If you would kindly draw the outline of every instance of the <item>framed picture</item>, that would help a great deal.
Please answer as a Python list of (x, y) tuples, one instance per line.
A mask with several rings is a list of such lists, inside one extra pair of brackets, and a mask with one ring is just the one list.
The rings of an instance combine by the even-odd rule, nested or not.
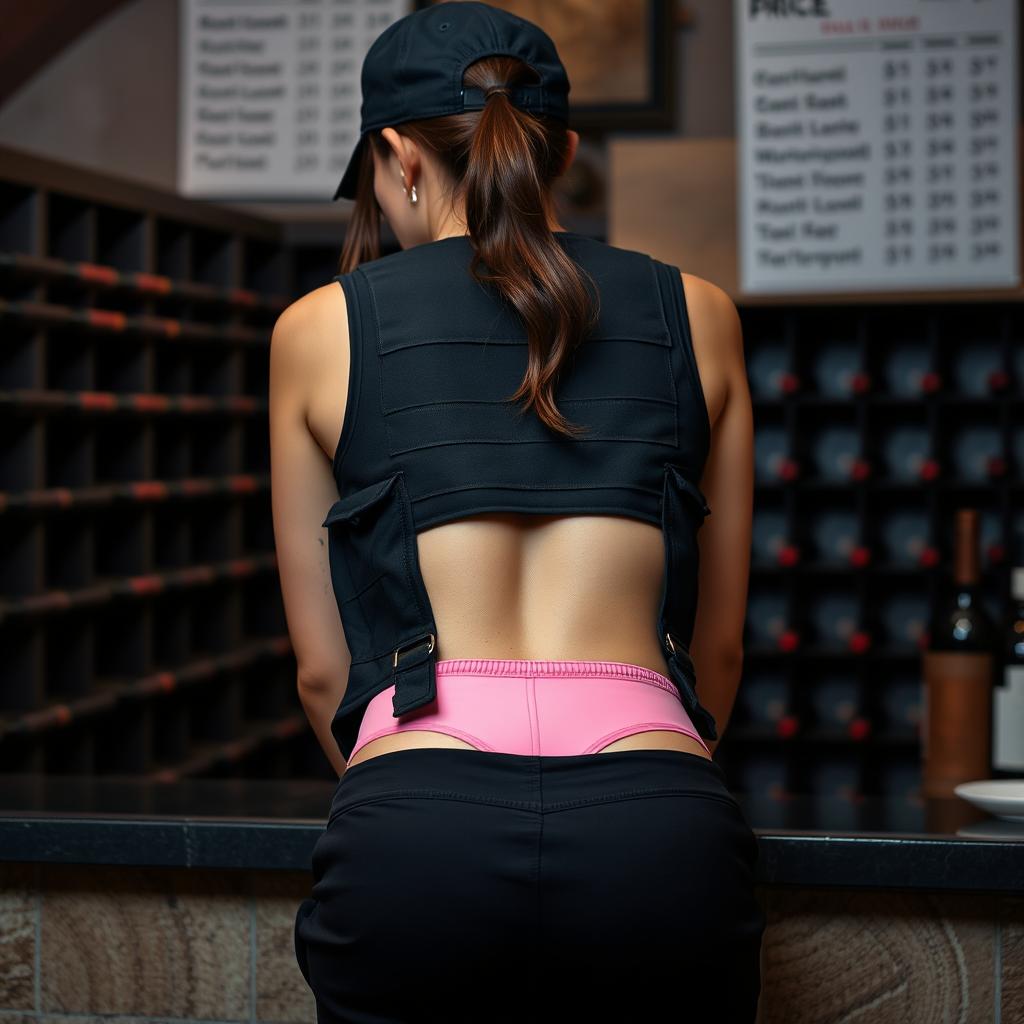
[[(554, 41), (570, 79), (570, 126), (577, 131), (597, 132), (625, 130), (672, 130), (675, 121), (674, 0), (487, 0), (490, 4), (538, 24)], [(415, 9), (431, 6), (437, 0), (415, 0)]]

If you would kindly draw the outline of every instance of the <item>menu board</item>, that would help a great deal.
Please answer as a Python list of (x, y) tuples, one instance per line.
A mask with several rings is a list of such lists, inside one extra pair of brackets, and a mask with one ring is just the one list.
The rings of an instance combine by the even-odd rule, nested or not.
[(371, 44), (388, 25), (411, 11), (410, 0), (180, 0), (180, 42), (179, 191), (192, 197), (247, 200), (306, 199), (330, 201), (359, 137), (362, 61)]
[(735, 0), (740, 278), (743, 291), (765, 293), (1019, 286), (1018, 0)]

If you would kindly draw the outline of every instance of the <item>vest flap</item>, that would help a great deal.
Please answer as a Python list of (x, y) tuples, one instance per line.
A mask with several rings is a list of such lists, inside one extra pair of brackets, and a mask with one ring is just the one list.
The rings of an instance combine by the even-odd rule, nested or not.
[(340, 499), (332, 505), (321, 526), (326, 526), (339, 521), (351, 521), (360, 513), (384, 498), (392, 488), (399, 474), (395, 473), (383, 482), (378, 482), (356, 491)]
[(666, 466), (676, 487), (690, 499), (703, 518), (710, 514), (710, 509), (702, 492), (695, 484), (686, 477), (678, 467), (669, 463)]

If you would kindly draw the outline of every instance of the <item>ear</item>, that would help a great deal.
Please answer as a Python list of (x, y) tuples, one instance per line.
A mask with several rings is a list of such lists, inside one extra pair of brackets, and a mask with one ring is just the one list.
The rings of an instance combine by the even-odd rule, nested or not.
[(417, 183), (421, 163), (418, 146), (410, 139), (399, 134), (394, 128), (386, 127), (380, 133), (390, 149), (388, 162), (394, 161), (396, 178), (400, 176), (398, 170), (404, 170), (406, 185)]

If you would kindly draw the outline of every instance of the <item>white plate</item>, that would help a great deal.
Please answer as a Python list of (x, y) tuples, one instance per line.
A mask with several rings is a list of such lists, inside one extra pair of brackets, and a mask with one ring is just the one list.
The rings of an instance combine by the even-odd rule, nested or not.
[(993, 779), (961, 783), (954, 788), (956, 795), (966, 800), (975, 806), (1007, 821), (1024, 822), (1024, 779)]

